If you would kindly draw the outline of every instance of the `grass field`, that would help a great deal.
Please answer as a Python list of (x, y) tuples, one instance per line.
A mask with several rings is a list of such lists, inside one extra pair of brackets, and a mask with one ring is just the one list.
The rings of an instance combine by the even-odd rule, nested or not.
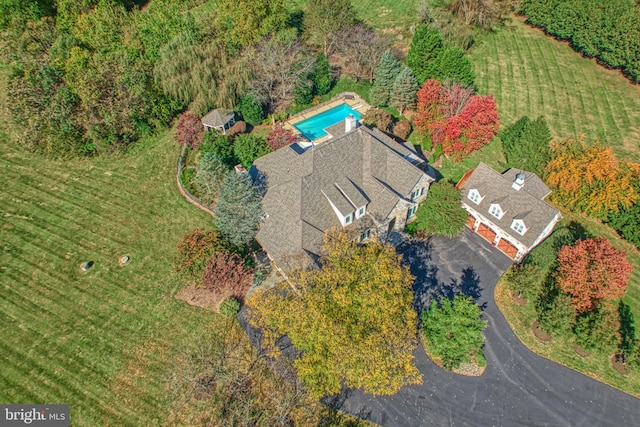
[[(420, 1), (416, 0), (359, 0), (351, 2), (358, 18), (362, 20), (375, 28), (388, 31), (393, 30), (404, 35), (408, 35), (408, 27), (416, 22), (417, 18), (416, 4)], [(304, 9), (309, 0), (285, 0), (287, 7), (292, 11)]]
[[(211, 217), (190, 205), (178, 193), (173, 174), (178, 149), (170, 136), (148, 141), (126, 156), (73, 161), (61, 163), (37, 158), (9, 142), (6, 133), (0, 135), (0, 167), (3, 177), (3, 188), (0, 197), (1, 226), (0, 279), (2, 294), (0, 301), (1, 345), (0, 402), (25, 403), (70, 403), (72, 425), (162, 425), (166, 419), (163, 386), (176, 345), (190, 331), (207, 328), (213, 315), (186, 306), (171, 297), (181, 285), (172, 271), (172, 259), (176, 242), (188, 230), (210, 224)], [(80, 272), (80, 262), (95, 261), (94, 267), (86, 273)], [(117, 259), (125, 253), (131, 257), (131, 262), (122, 268)]]
[(534, 118), (541, 115), (545, 117), (554, 135), (561, 138), (574, 138), (584, 133), (588, 141), (599, 140), (605, 145), (612, 147), (618, 155), (640, 163), (640, 86), (631, 84), (618, 72), (604, 69), (593, 60), (583, 58), (566, 44), (554, 40), (538, 30), (526, 26), (520, 18), (514, 18), (513, 22), (502, 30), (486, 36), (473, 51), (472, 57), (477, 77), (476, 81), (481, 93), (492, 93), (496, 97), (503, 124), (511, 124), (524, 115)]

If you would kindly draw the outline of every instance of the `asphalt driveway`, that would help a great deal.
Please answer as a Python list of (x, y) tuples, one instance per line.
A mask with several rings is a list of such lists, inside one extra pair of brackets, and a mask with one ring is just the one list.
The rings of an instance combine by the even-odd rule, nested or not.
[(417, 296), (415, 302), (417, 310), (425, 307), (432, 298), (452, 295), (460, 291), (477, 299), (489, 324), (485, 331), (487, 368), (481, 377), (464, 377), (442, 370), (430, 361), (420, 348), (415, 350), (416, 364), (423, 375), (423, 385), (404, 387), (394, 396), (374, 397), (359, 390), (351, 390), (324, 401), (331, 406), (384, 426), (553, 426), (640, 426), (640, 400), (532, 353), (517, 339), (494, 303), (493, 294), (495, 285), (510, 263), (509, 259), (478, 236), (466, 229), (462, 235), (454, 239), (432, 238), (428, 242), (403, 244), (397, 249), (403, 254), (417, 280), (414, 287)]

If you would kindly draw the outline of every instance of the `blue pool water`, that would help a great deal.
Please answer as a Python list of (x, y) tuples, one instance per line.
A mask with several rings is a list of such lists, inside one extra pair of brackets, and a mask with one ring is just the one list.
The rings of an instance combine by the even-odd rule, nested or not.
[(346, 104), (341, 104), (331, 109), (304, 120), (294, 125), (305, 137), (312, 141), (317, 139), (327, 134), (324, 129), (344, 120), (348, 115), (353, 114), (356, 119), (360, 121), (361, 117), (360, 114)]

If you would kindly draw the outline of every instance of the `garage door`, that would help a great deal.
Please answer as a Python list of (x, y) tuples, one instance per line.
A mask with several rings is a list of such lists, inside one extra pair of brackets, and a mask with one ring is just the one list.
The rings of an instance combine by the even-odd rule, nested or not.
[(518, 251), (518, 249), (514, 246), (505, 240), (501, 239), (498, 244), (497, 247), (499, 249), (512, 259), (517, 255)]
[(493, 243), (495, 239), (496, 235), (496, 233), (491, 230), (488, 226), (484, 224), (480, 224), (477, 230), (477, 234), (478, 234), (484, 238), (490, 243)]
[(466, 220), (466, 224), (469, 228), (473, 229), (475, 224), (475, 218), (471, 215), (469, 215), (467, 221)]

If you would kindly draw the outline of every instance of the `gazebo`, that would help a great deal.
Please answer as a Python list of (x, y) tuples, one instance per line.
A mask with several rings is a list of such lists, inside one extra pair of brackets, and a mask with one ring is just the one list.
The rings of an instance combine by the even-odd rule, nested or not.
[(212, 129), (216, 129), (226, 135), (226, 130), (230, 128), (235, 122), (235, 116), (233, 111), (229, 110), (218, 109), (214, 109), (205, 115), (201, 120), (204, 126), (206, 131), (210, 131)]

